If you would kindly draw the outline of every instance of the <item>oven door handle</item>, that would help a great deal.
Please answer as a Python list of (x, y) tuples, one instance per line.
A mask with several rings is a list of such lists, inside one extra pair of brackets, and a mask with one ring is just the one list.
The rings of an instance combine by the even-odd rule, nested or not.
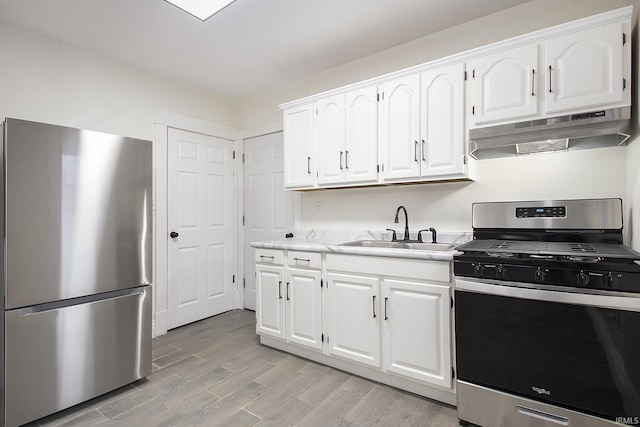
[(535, 409), (520, 405), (516, 405), (516, 409), (520, 414), (539, 419), (544, 421), (553, 423), (565, 426), (569, 426), (569, 420), (568, 418), (545, 412)]
[(627, 294), (623, 296), (569, 292), (565, 291), (555, 291), (497, 284), (486, 281), (479, 281), (456, 278), (455, 283), (455, 287), (456, 291), (467, 291), (476, 293), (510, 297), (529, 300), (553, 302), (614, 309), (629, 311), (640, 312), (640, 293), (638, 296)]

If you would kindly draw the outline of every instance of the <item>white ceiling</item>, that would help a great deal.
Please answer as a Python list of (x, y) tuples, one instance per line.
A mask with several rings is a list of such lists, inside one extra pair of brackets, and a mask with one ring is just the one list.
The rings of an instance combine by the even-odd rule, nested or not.
[(455, 25), (523, 3), (530, 0), (237, 0), (204, 23), (163, 0), (0, 0), (0, 19), (147, 71), (196, 85), (224, 95), (241, 96), (262, 91), (304, 77)]

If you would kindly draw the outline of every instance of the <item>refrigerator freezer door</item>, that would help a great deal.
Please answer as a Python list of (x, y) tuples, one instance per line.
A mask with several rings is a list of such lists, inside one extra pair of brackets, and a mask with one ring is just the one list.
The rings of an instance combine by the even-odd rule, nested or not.
[(6, 355), (5, 366), (6, 384), (4, 405), (6, 426), (18, 426), (98, 396), (148, 375), (151, 369), (151, 292), (150, 285), (133, 290), (125, 290), (125, 295), (61, 308), (35, 312), (32, 307), (5, 312), (6, 332)]
[(6, 209), (5, 227), (6, 239), (6, 309), (11, 309), (142, 285), (151, 283), (151, 205), (152, 201), (151, 142), (96, 132), (12, 119), (5, 121), (4, 166)]

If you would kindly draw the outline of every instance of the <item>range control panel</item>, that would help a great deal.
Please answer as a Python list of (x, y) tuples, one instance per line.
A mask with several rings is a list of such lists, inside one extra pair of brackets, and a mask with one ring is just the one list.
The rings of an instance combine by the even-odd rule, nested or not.
[(549, 218), (566, 217), (566, 206), (552, 206), (550, 207), (516, 207), (516, 218)]

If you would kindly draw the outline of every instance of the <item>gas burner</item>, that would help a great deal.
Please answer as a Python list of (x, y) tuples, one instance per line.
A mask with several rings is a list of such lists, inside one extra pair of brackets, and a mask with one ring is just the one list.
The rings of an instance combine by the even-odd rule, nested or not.
[(489, 257), (504, 258), (513, 258), (518, 256), (518, 254), (511, 252), (486, 252), (486, 253)]
[(590, 253), (595, 253), (596, 249), (591, 245), (587, 243), (567, 243), (567, 246), (568, 244), (570, 250), (575, 252)]
[(567, 256), (564, 258), (568, 261), (577, 262), (581, 262), (596, 263), (600, 261), (603, 261), (603, 258), (595, 256)]
[(493, 243), (490, 247), (490, 249), (503, 249), (501, 250), (509, 249), (512, 245), (513, 242), (507, 241), (500, 241)]

